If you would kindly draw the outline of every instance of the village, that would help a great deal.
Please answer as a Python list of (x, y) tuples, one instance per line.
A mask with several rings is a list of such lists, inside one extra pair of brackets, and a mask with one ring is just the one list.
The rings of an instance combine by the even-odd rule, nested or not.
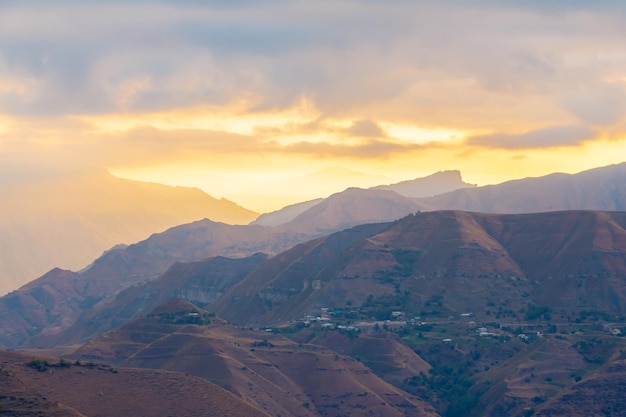
[(582, 335), (586, 333), (601, 333), (621, 338), (625, 333), (624, 323), (599, 323), (594, 320), (562, 323), (511, 321), (477, 321), (473, 312), (466, 312), (441, 318), (423, 318), (419, 316), (408, 317), (405, 311), (397, 310), (391, 311), (388, 319), (380, 320), (375, 318), (363, 319), (358, 309), (347, 310), (322, 307), (304, 314), (301, 319), (264, 328), (265, 332), (291, 333), (304, 328), (322, 331), (334, 331), (348, 334), (354, 337), (360, 334), (371, 334), (383, 332), (393, 332), (405, 337), (416, 333), (420, 339), (445, 343), (453, 343), (455, 339), (473, 337), (490, 339), (504, 343), (514, 338), (527, 344), (542, 338), (547, 334), (557, 333)]

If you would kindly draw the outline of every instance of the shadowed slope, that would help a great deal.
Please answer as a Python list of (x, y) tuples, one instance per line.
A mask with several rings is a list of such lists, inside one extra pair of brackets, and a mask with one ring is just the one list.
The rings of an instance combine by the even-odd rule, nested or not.
[(471, 311), (490, 302), (505, 303), (514, 311), (524, 309), (529, 302), (570, 311), (585, 308), (619, 314), (626, 312), (626, 246), (626, 213), (580, 212), (561, 212), (520, 215), (498, 215), (446, 211), (417, 214), (393, 223), (356, 228), (303, 244), (269, 260), (232, 288), (214, 304), (215, 312), (237, 323), (269, 323), (297, 318), (306, 312), (322, 306), (341, 308), (351, 305), (361, 306), (368, 298), (395, 297), (395, 308), (418, 313), (430, 296), (438, 296), (451, 311)]
[(50, 346), (78, 343), (122, 325), (140, 316), (146, 314), (159, 305), (171, 299), (184, 299), (199, 306), (208, 306), (218, 299), (233, 285), (241, 280), (266, 259), (266, 255), (258, 254), (251, 257), (238, 259), (218, 257), (192, 263), (176, 263), (157, 279), (122, 291), (114, 300), (97, 308), (87, 311), (79, 317), (75, 326), (53, 337), (36, 337), (29, 341), (28, 345), (39, 346), (43, 345)]
[(55, 334), (70, 326), (83, 311), (99, 303), (103, 304), (112, 300), (121, 290), (156, 278), (175, 262), (188, 262), (213, 256), (221, 253), (236, 257), (251, 255), (260, 251), (272, 253), (292, 246), (299, 239), (293, 235), (278, 233), (271, 229), (258, 226), (239, 226), (213, 222), (208, 219), (176, 227), (152, 236), (144, 241), (122, 248), (114, 248), (99, 258), (87, 269), (78, 273), (56, 269), (0, 299), (0, 311), (7, 315), (0, 315), (0, 343), (6, 347), (18, 346), (31, 336)]

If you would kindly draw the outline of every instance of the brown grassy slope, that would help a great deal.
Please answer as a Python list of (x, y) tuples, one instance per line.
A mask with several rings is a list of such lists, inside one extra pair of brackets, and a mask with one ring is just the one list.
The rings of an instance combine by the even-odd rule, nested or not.
[(70, 271), (55, 269), (42, 277), (42, 284), (31, 291), (20, 291), (14, 292), (0, 299), (0, 346), (16, 347), (33, 335), (40, 332), (47, 323), (55, 323), (44, 331), (53, 333), (62, 327), (66, 327), (72, 324), (76, 315), (69, 311), (66, 306), (74, 304), (73, 299), (79, 299), (80, 295), (76, 291), (74, 283), (77, 278), (77, 274)]
[(214, 325), (203, 327), (191, 325), (174, 328), (161, 327), (162, 333), (158, 334), (153, 319), (140, 319), (109, 333), (79, 349), (74, 356), (78, 358), (100, 360), (127, 366), (173, 370), (185, 372), (210, 380), (228, 389), (271, 415), (343, 415), (347, 413), (388, 416), (409, 416), (436, 415), (431, 408), (406, 392), (400, 390), (383, 381), (360, 362), (320, 346), (298, 344), (278, 335), (260, 331), (243, 330), (229, 325)]
[(3, 416), (38, 417), (42, 416), (55, 417), (84, 417), (84, 415), (56, 401), (52, 401), (43, 395), (34, 388), (24, 382), (20, 376), (19, 372), (16, 372), (10, 364), (16, 361), (21, 364), (25, 358), (17, 355), (0, 352), (0, 414)]
[(485, 215), (479, 217), (480, 224), (492, 235), (497, 238), (516, 261), (527, 277), (541, 283), (534, 287), (536, 304), (566, 309), (589, 309), (609, 312), (620, 315), (626, 313), (626, 289), (623, 278), (626, 274), (626, 212), (613, 212), (574, 211), (570, 212), (541, 213), (530, 215), (493, 216)]
[(573, 375), (578, 373), (587, 367), (582, 355), (572, 347), (572, 342), (567, 338), (548, 335), (530, 345), (525, 350), (498, 366), (494, 366), (486, 372), (479, 376), (477, 385), (471, 390), (481, 391), (488, 387), (481, 397), (480, 404), (473, 415), (482, 416), (521, 415), (524, 409), (535, 407), (540, 402), (557, 394), (575, 383)]
[[(24, 365), (29, 359), (26, 355), (1, 353), (3, 370), (15, 376), (22, 383), (53, 404), (64, 404), (82, 413), (62, 412), (55, 413), (55, 408), (46, 409), (44, 415), (59, 416), (81, 415), (118, 417), (127, 416), (222, 416), (266, 416), (266, 415), (223, 389), (205, 380), (179, 373), (138, 369), (125, 369), (97, 366), (48, 367), (43, 373)], [(8, 386), (0, 385), (2, 391), (8, 390)]]
[(537, 410), (534, 415), (539, 417), (558, 416), (611, 416), (618, 417), (626, 415), (626, 398), (624, 394), (626, 390), (626, 360), (621, 359), (612, 363), (602, 370), (581, 381), (543, 405), (537, 406)]
[(338, 332), (320, 332), (313, 339), (309, 339), (309, 343), (324, 346), (343, 355), (357, 358), (367, 366), (377, 375), (396, 386), (400, 386), (405, 379), (418, 375), (422, 372), (427, 373), (431, 366), (400, 340), (396, 334), (388, 332), (369, 334), (361, 334), (354, 338)]
[(163, 274), (156, 279), (141, 285), (131, 287), (123, 291), (111, 302), (88, 311), (81, 315), (74, 326), (54, 337), (48, 337), (44, 340), (40, 337), (34, 337), (28, 344), (33, 346), (44, 345), (48, 346), (62, 344), (83, 343), (92, 337), (103, 333), (149, 312), (161, 304), (173, 299), (183, 299), (200, 306), (207, 306), (216, 300), (233, 285), (241, 280), (252, 270), (267, 258), (264, 254), (258, 254), (247, 258), (237, 259), (217, 257), (195, 262), (174, 264)]
[[(483, 292), (498, 286), (510, 288), (510, 280), (492, 279), (497, 276), (524, 276), (519, 268), (500, 244), (481, 228), (477, 226), (472, 214), (460, 212), (436, 212), (410, 216), (352, 241), (342, 247), (332, 243), (346, 239), (343, 231), (322, 240), (307, 243), (305, 248), (300, 248), (301, 255), (296, 256), (296, 249), (269, 260), (265, 266), (270, 274), (259, 268), (228, 292), (213, 306), (219, 314), (235, 322), (269, 322), (299, 317), (316, 306), (345, 307), (348, 300), (355, 306), (361, 305), (369, 295), (396, 295), (395, 283), (403, 287), (418, 305), (422, 294), (430, 294), (445, 288), (461, 309), (470, 308), (477, 297), (472, 291)], [(256, 314), (247, 314), (248, 308)], [(470, 282), (474, 287), (467, 291)]]
[(623, 279), (626, 274), (626, 212), (558, 212), (516, 215), (501, 215), (448, 211), (416, 214), (387, 225), (378, 225), (379, 229), (355, 228), (304, 244), (271, 259), (229, 290), (213, 307), (218, 314), (236, 323), (269, 323), (293, 319), (319, 306), (345, 308), (349, 303), (360, 307), (370, 295), (375, 297), (386, 296), (400, 300), (399, 293), (409, 298), (399, 307), (416, 309), (433, 295), (442, 296), (445, 307), (456, 312), (476, 310), (490, 302), (505, 305), (513, 312), (525, 309), (529, 303), (548, 306), (573, 314), (583, 309), (597, 310), (619, 315), (626, 311), (626, 286)]

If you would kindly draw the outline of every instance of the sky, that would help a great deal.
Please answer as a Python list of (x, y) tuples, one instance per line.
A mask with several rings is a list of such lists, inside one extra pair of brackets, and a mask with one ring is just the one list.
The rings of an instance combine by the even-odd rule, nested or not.
[(363, 187), (421, 177), (441, 170), (458, 169), (466, 182), (482, 185), (555, 172), (570, 173), (626, 161), (626, 1), (487, 1), (331, 0), (101, 1), (1, 1), (0, 7), (0, 180), (9, 181), (19, 173), (105, 168), (118, 177), (197, 187), (216, 197), (233, 200), (260, 213), (314, 197), (323, 197), (351, 185)]

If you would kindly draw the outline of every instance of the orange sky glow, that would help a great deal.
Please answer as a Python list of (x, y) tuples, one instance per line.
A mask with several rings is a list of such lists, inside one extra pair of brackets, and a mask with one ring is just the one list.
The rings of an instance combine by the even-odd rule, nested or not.
[(620, 2), (514, 1), (446, 2), (288, 1), (262, 2), (141, 2), (85, 2), (79, 7), (70, 1), (32, 3), (8, 2), (0, 5), (0, 148), (1, 180), (9, 181), (14, 168), (44, 167), (56, 169), (103, 167), (119, 177), (200, 188), (216, 197), (223, 197), (262, 213), (291, 203), (326, 196), (350, 186), (366, 187), (424, 176), (443, 170), (460, 169), (465, 181), (481, 185), (556, 172), (573, 172), (626, 161), (626, 5)]

